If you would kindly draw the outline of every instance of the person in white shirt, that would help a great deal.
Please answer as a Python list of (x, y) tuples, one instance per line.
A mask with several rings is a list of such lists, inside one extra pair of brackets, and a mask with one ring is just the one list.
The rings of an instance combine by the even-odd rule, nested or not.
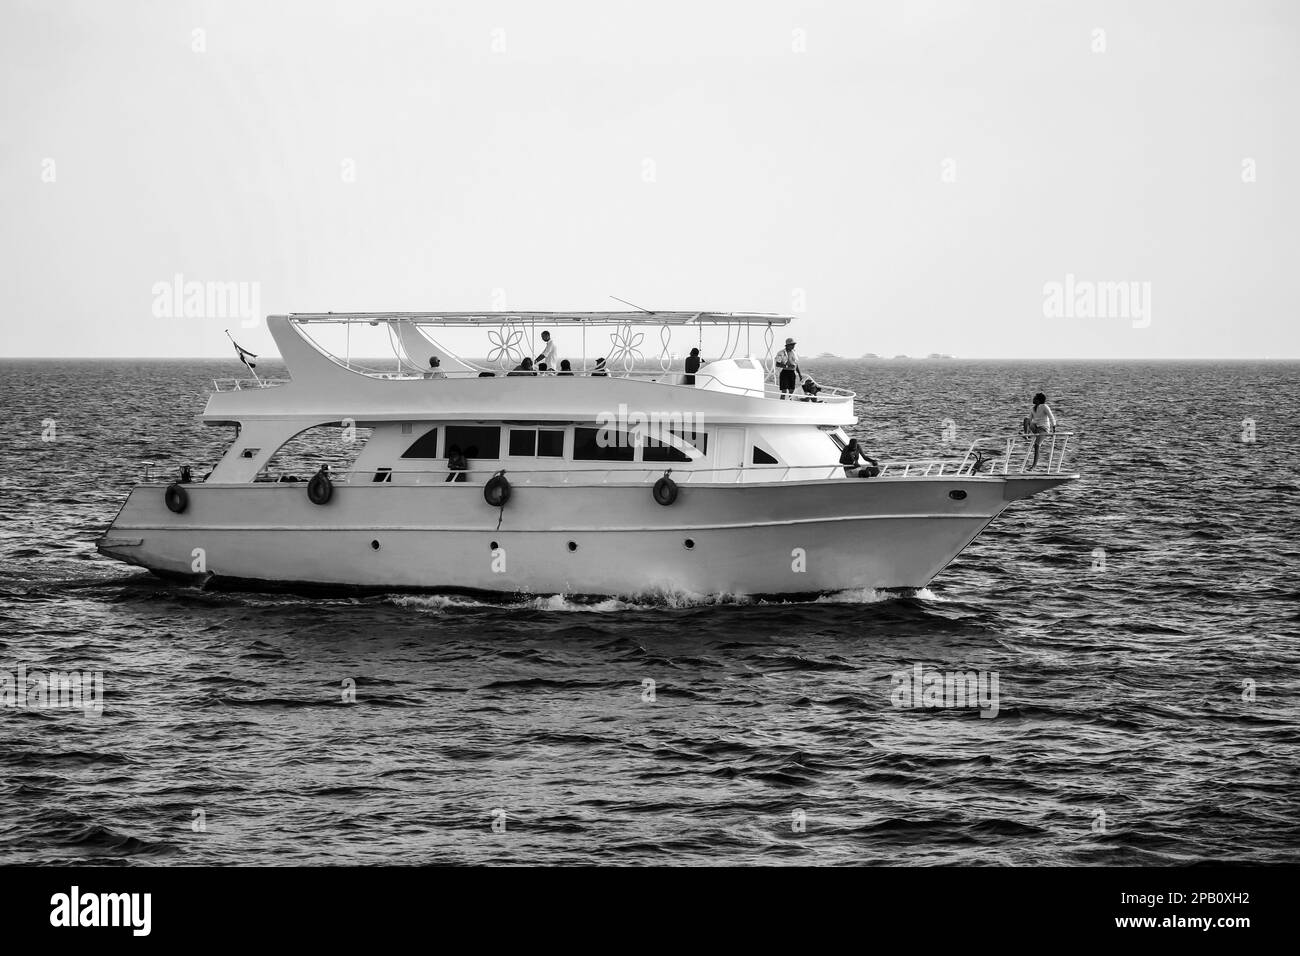
[(1025, 420), (1026, 429), (1027, 433), (1034, 436), (1034, 456), (1031, 469), (1037, 466), (1041, 441), (1041, 435), (1056, 431), (1057, 424), (1055, 416), (1047, 402), (1045, 394), (1038, 393), (1034, 396), (1031, 416)]
[(785, 343), (785, 348), (776, 355), (775, 366), (779, 371), (778, 383), (782, 400), (786, 399), (788, 394), (792, 400), (799, 381), (802, 376), (795, 351), (796, 341), (792, 338), (786, 338)]
[(424, 373), (424, 378), (442, 379), (446, 377), (445, 373), (441, 368), (440, 359), (436, 356), (430, 357), (430, 370)]
[(545, 363), (548, 370), (553, 370), (558, 368), (559, 362), (557, 355), (557, 347), (549, 331), (542, 331), (541, 338), (544, 344), (543, 351), (536, 357), (535, 364)]

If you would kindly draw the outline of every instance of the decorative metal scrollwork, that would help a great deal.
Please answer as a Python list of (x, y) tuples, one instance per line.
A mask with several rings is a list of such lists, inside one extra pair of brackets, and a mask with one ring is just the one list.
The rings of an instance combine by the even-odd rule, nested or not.
[(609, 334), (613, 345), (606, 361), (611, 365), (619, 362), (623, 367), (624, 371), (630, 372), (637, 361), (643, 358), (639, 347), (644, 338), (644, 333), (634, 331), (633, 326), (626, 324)]
[(499, 329), (489, 329), (488, 337), (493, 346), (487, 357), (488, 363), (495, 363), (502, 369), (516, 365), (522, 360), (523, 353), (519, 345), (523, 338), (523, 330), (515, 328), (511, 323), (506, 323)]
[(670, 369), (672, 362), (672, 357), (669, 351), (669, 347), (671, 343), (671, 331), (666, 322), (660, 328), (659, 334), (661, 341), (661, 352), (659, 356), (659, 363), (662, 371), (666, 371)]

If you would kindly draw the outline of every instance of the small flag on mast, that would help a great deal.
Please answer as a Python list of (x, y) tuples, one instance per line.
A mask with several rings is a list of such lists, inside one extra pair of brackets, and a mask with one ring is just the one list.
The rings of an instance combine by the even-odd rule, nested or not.
[(236, 349), (237, 355), (242, 363), (246, 365), (253, 373), (255, 380), (257, 377), (255, 370), (257, 364), (249, 360), (252, 358), (257, 358), (257, 355), (239, 345), (230, 334), (226, 329), (226, 334)]

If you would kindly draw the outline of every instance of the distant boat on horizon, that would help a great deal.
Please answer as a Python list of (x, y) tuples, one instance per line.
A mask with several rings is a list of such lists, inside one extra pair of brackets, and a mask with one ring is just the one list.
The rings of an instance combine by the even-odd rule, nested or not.
[(875, 353), (868, 352), (861, 357), (864, 359), (880, 359), (879, 355)]

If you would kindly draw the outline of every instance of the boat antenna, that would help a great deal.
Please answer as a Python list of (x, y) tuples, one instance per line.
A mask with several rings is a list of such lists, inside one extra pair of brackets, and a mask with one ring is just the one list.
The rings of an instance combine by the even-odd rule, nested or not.
[(610, 295), (609, 297), (626, 305), (630, 306), (648, 314), (655, 314), (654, 312), (627, 301), (616, 296)]

